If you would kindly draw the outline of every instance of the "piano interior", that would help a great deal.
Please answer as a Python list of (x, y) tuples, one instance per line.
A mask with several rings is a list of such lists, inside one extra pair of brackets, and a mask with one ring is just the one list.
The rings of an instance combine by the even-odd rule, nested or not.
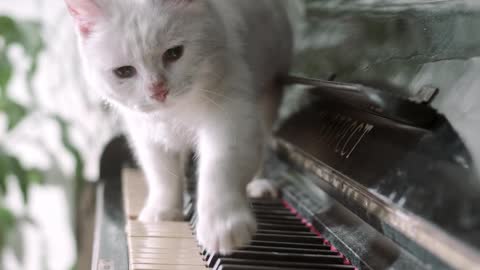
[[(350, 70), (350, 76), (342, 75), (337, 79), (348, 83), (323, 82), (311, 87), (290, 88), (286, 90), (289, 104), (284, 110), (269, 148), (266, 175), (280, 187), (281, 197), (275, 200), (252, 200), (251, 205), (259, 223), (259, 230), (251, 243), (228, 256), (206, 253), (197, 245), (193, 231), (195, 224), (195, 175), (191, 174), (189, 188), (185, 194), (186, 220), (180, 223), (142, 224), (135, 221), (146, 194), (142, 176), (132, 160), (131, 154), (123, 137), (116, 138), (106, 148), (101, 161), (101, 184), (97, 190), (96, 223), (92, 268), (102, 270), (122, 269), (139, 270), (192, 269), (254, 270), (293, 269), (480, 269), (480, 178), (472, 154), (452, 122), (434, 107), (437, 89), (426, 86), (420, 91), (409, 82), (400, 84), (400, 90), (384, 83), (391, 74), (408, 74), (399, 72), (400, 66), (406, 70), (419, 70), (420, 64), (464, 57), (455, 48), (461, 48), (464, 40), (454, 28), (442, 27), (460, 18), (464, 22), (478, 18), (469, 13), (447, 12), (446, 1), (423, 1), (441, 2), (434, 13), (429, 3), (404, 10), (406, 6), (396, 5), (390, 10), (387, 5), (354, 13), (349, 9), (353, 3), (334, 9), (307, 8), (311, 20), (307, 24), (310, 32), (316, 31), (329, 19), (321, 20), (320, 16), (331, 18), (338, 13), (349, 17), (345, 24), (368, 22), (385, 30), (384, 47), (373, 44), (361, 44), (350, 54), (345, 53), (351, 44), (344, 42), (344, 47), (312, 49), (306, 54), (298, 56), (296, 69), (307, 75), (328, 75), (330, 71)], [(437, 34), (440, 28), (444, 37), (450, 37), (449, 50), (437, 51), (446, 39), (424, 38), (425, 29)], [(362, 57), (371, 57), (365, 61), (379, 64), (363, 69), (358, 67)], [(440, 88), (439, 98), (445, 98), (450, 90)], [(357, 34), (363, 28), (351, 26)], [(386, 58), (407, 60), (387, 62)], [(413, 45), (403, 44), (401, 38)]]

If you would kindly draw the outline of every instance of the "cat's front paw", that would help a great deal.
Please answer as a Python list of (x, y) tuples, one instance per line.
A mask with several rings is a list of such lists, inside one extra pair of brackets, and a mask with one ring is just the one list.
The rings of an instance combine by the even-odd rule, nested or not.
[(144, 207), (140, 214), (138, 218), (138, 220), (144, 223), (158, 223), (164, 221), (183, 221), (184, 219), (183, 213), (181, 210), (177, 209), (163, 209), (156, 207), (147, 206), (145, 207)]
[(196, 226), (196, 234), (199, 242), (208, 252), (213, 253), (229, 254), (236, 248), (242, 247), (250, 242), (256, 230), (256, 222), (254, 217), (248, 206), (233, 205), (229, 207), (222, 206), (222, 210), (214, 211), (215, 207), (212, 207), (205, 209), (199, 211), (198, 220)]

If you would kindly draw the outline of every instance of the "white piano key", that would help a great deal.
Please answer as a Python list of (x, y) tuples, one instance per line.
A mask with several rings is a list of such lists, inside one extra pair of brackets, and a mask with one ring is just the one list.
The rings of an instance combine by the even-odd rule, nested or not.
[[(133, 258), (153, 259), (165, 259), (174, 257), (177, 258), (189, 258), (194, 257), (195, 253), (188, 253), (180, 252), (174, 253), (176, 252), (164, 253), (141, 253), (133, 252), (129, 255)], [(198, 251), (197, 254), (199, 254)]]
[(144, 178), (143, 174), (138, 170), (128, 169), (123, 170), (123, 177), (122, 177), (124, 196), (124, 207), (126, 214), (129, 218), (137, 218), (144, 205), (145, 200), (147, 193), (147, 187)]
[(208, 269), (204, 266), (200, 266), (182, 265), (162, 265), (142, 264), (133, 264), (131, 269), (129, 270), (206, 270)]
[(198, 244), (194, 239), (178, 238), (158, 238), (136, 237), (130, 237), (129, 242), (132, 247), (159, 248), (185, 249), (190, 248), (198, 248)]
[(188, 254), (193, 255), (200, 254), (200, 251), (198, 247), (194, 247), (196, 248), (186, 249), (181, 249), (161, 248), (129, 248), (129, 253), (132, 254)]
[(139, 222), (135, 221), (130, 221), (127, 227), (127, 234), (131, 236), (144, 237), (161, 237), (184, 238), (194, 238), (192, 231), (188, 223), (182, 222), (164, 222), (156, 224), (143, 224)]
[(200, 249), (191, 228), (189, 223), (185, 222), (163, 222), (146, 224), (135, 220), (142, 208), (147, 194), (145, 181), (141, 172), (129, 169), (124, 171), (123, 175), (124, 203), (127, 220), (127, 224), (125, 230), (127, 234), (130, 266), (130, 270), (203, 270), (207, 269), (200, 253)]
[(183, 265), (204, 266), (205, 262), (199, 257), (195, 257), (191, 256), (190, 258), (181, 258), (173, 256), (172, 257), (164, 258), (136, 258), (134, 257), (130, 260), (132, 264), (149, 264), (170, 265)]

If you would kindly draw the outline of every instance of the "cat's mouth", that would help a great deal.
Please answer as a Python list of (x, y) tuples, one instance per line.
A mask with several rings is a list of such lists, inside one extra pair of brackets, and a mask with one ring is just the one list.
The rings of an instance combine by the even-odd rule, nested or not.
[(151, 95), (150, 98), (156, 101), (163, 103), (165, 103), (167, 99), (169, 92), (168, 90), (164, 90), (166, 91), (157, 92)]

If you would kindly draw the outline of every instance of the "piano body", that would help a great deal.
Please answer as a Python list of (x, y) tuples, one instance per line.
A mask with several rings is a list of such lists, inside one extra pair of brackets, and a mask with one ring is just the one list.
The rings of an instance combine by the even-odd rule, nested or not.
[[(272, 142), (267, 171), (270, 178), (276, 180), (281, 189), (281, 201), (252, 201), (261, 228), (251, 245), (224, 259), (228, 264), (223, 266), (207, 260), (215, 254), (200, 256), (201, 250), (196, 246), (193, 234), (188, 228), (194, 227), (194, 180), (188, 196), (186, 213), (189, 223), (179, 224), (141, 225), (134, 220), (141, 208), (146, 193), (138, 170), (124, 168), (131, 164), (130, 153), (122, 137), (113, 141), (106, 150), (102, 164), (103, 187), (99, 189), (98, 220), (94, 269), (129, 269), (178, 269), (203, 269), (207, 264), (216, 269), (401, 269), (477, 269), (480, 262), (479, 243), (480, 183), (466, 148), (447, 120), (430, 107), (428, 103), (420, 103), (374, 90), (354, 92), (325, 87), (306, 89), (312, 96), (309, 100), (316, 100), (284, 121)], [(181, 241), (180, 250), (166, 252), (162, 241)], [(172, 228), (184, 227), (180, 237)], [(174, 267), (165, 259), (159, 260), (157, 256), (179, 263)]]
[[(386, 37), (385, 47), (378, 48), (374, 57), (369, 46), (364, 56), (372, 64), (371, 69), (358, 70), (360, 51), (351, 54), (326, 56), (321, 48), (299, 56), (296, 70), (306, 75), (329, 76), (328, 72), (342, 70), (346, 66), (352, 70), (345, 73), (338, 72), (337, 80), (363, 83), (366, 87), (351, 83), (330, 83), (287, 90), (291, 106), (280, 122), (271, 145), (266, 170), (269, 177), (275, 180), (281, 190), (281, 199), (251, 202), (259, 223), (259, 231), (250, 245), (227, 256), (205, 253), (196, 244), (192, 229), (195, 225), (195, 185), (193, 173), (186, 196), (185, 223), (141, 224), (134, 221), (145, 196), (141, 174), (136, 168), (124, 138), (117, 138), (106, 147), (101, 163), (101, 182), (97, 193), (96, 222), (92, 269), (104, 270), (205, 269), (251, 269), (255, 270), (298, 269), (480, 269), (480, 179), (473, 154), (453, 122), (438, 110), (440, 101), (449, 97), (453, 90), (440, 86), (440, 94), (431, 87), (417, 87), (414, 74), (403, 71), (451, 57), (473, 58), (476, 50), (469, 50), (470, 55), (460, 55), (459, 47), (466, 48), (465, 37), (449, 28), (443, 30), (450, 41), (442, 51), (433, 51), (439, 40), (431, 39), (426, 47), (418, 44), (429, 39), (415, 35), (422, 26), (434, 34), (440, 31), (439, 25), (450, 26), (460, 20), (466, 24), (479, 19), (468, 13), (446, 11), (449, 3), (440, 0), (434, 13), (430, 2), (403, 10), (401, 5), (391, 9), (381, 5), (353, 12), (360, 4), (349, 1), (337, 9), (319, 7), (317, 1), (309, 1), (306, 10), (307, 32), (320, 27), (318, 22), (325, 22), (341, 13), (348, 18), (345, 23), (361, 21), (398, 31)], [(400, 33), (413, 39), (420, 51), (419, 57), (411, 57), (412, 45), (397, 51), (392, 39)], [(403, 81), (394, 84), (391, 79), (394, 74), (403, 74)], [(292, 106), (297, 95), (302, 95), (300, 106)], [(329, 61), (329, 57), (338, 57), (340, 63)], [(375, 62), (379, 57), (396, 60)], [(414, 68), (418, 74), (427, 71)]]

